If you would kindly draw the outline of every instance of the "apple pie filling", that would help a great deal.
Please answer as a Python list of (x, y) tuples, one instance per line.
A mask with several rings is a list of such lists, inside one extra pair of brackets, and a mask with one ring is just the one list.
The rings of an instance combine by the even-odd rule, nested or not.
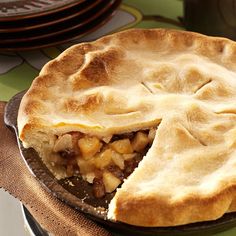
[(54, 145), (53, 152), (59, 154), (52, 160), (52, 164), (65, 168), (66, 174), (68, 177), (80, 175), (87, 181), (92, 184), (94, 196), (97, 198), (101, 198), (107, 193), (113, 192), (134, 170), (145, 155), (153, 141), (156, 130), (152, 127), (151, 129), (111, 136), (100, 139), (98, 137), (85, 135), (79, 132), (70, 132), (57, 137)]

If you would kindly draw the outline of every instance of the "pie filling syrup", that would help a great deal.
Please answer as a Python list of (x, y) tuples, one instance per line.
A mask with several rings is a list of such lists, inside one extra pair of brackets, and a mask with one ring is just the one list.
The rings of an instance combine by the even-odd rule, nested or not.
[(54, 145), (53, 152), (58, 154), (52, 161), (51, 159), (53, 165), (63, 167), (66, 171), (68, 177), (80, 175), (87, 181), (92, 184), (93, 189), (93, 193), (96, 198), (101, 198), (107, 193), (113, 192), (134, 170), (145, 155), (153, 142), (156, 130), (152, 127), (151, 129), (133, 132), (106, 137), (101, 139), (83, 134), (79, 132), (70, 132), (57, 137)]

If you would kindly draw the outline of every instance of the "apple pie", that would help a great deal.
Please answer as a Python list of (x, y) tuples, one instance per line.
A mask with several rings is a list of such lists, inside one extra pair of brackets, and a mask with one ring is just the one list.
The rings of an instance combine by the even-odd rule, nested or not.
[(172, 226), (217, 219), (227, 212), (236, 211), (236, 43), (224, 38), (210, 37), (195, 33), (161, 29), (132, 29), (104, 37), (93, 42), (83, 43), (70, 47), (59, 56), (45, 65), (23, 98), (19, 109), (18, 122), (19, 136), (24, 146), (34, 148), (51, 171), (59, 179), (79, 175), (90, 183), (96, 198), (103, 198), (107, 193), (116, 192), (109, 205), (108, 219), (138, 226)]

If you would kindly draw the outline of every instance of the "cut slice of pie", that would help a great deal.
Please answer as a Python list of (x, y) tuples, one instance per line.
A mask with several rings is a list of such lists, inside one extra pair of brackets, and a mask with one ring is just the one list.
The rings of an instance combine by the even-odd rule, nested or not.
[(45, 163), (58, 179), (76, 175), (80, 175), (92, 185), (95, 197), (100, 198), (106, 194), (117, 190), (109, 206), (108, 213), (109, 219), (139, 226), (172, 226), (217, 219), (227, 212), (236, 211), (236, 55), (236, 43), (226, 39), (209, 37), (194, 33), (171, 30), (157, 29), (144, 30), (134, 29), (104, 37), (94, 42), (78, 44), (68, 49), (55, 59), (45, 65), (22, 100), (19, 111), (18, 120), (19, 135), (25, 147), (32, 147), (38, 152)]

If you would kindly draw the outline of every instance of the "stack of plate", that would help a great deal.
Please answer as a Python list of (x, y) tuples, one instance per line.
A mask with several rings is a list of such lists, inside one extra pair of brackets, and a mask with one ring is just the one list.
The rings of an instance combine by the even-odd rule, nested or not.
[(108, 20), (119, 5), (122, 0), (4, 0), (0, 2), (0, 50), (6, 50), (11, 51), (35, 49), (50, 46), (57, 44), (63, 43), (67, 41), (86, 34), (94, 30)]

